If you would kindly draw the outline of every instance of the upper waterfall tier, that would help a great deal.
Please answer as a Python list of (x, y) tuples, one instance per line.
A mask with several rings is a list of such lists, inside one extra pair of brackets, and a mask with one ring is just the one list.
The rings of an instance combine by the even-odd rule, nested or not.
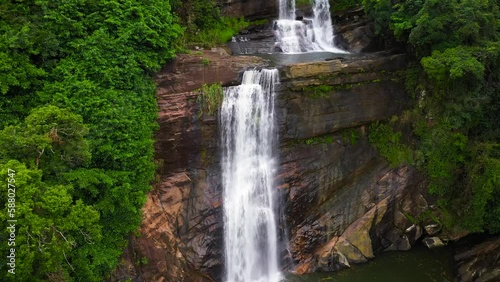
[(338, 53), (348, 53), (336, 47), (334, 43), (334, 34), (330, 12), (330, 8), (328, 0), (312, 0), (312, 7), (313, 15), (311, 18), (305, 17), (297, 17), (296, 14), (295, 0), (279, 0), (279, 20), (275, 21), (273, 27), (277, 41), (276, 48), (284, 53), (294, 54), (293, 53), (313, 52), (324, 51)]

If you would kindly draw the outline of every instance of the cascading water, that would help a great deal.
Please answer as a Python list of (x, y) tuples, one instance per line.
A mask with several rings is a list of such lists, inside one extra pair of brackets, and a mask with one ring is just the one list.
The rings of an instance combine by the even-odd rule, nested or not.
[(276, 34), (277, 46), (284, 53), (298, 53), (305, 52), (324, 51), (338, 53), (348, 53), (334, 46), (334, 37), (329, 3), (328, 0), (312, 0), (312, 5), (313, 17), (309, 18), (305, 17), (301, 20), (297, 20), (295, 9), (295, 0), (279, 0), (279, 20), (275, 21), (274, 28)]
[(274, 192), (274, 180), (276, 163), (273, 154), (273, 145), (275, 140), (274, 115), (274, 86), (278, 81), (278, 70), (273, 70), (264, 69), (259, 71), (255, 70), (245, 72), (241, 86), (230, 87), (225, 90), (221, 113), (221, 134), (223, 152), (222, 161), (224, 196), (226, 282), (280, 282), (277, 253), (277, 234), (276, 219), (273, 196)]

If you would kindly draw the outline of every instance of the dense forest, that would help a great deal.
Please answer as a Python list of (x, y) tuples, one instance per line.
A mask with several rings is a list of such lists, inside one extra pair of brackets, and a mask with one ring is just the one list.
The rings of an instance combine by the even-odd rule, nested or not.
[[(127, 236), (138, 228), (141, 218), (141, 211), (156, 168), (153, 158), (153, 132), (156, 128), (157, 109), (152, 75), (168, 60), (187, 48), (187, 42), (198, 29), (224, 29), (220, 14), (210, 1), (185, 1), (181, 4), (172, 3), (180, 13), (174, 14), (168, 1), (113, 1), (3, 1), (0, 5), (0, 158), (1, 184), (6, 190), (9, 173), (17, 188), (15, 202), (9, 206), (6, 192), (0, 195), (2, 210), (0, 217), (2, 224), (1, 242), (6, 242), (9, 235), (6, 231), (9, 208), (15, 208), (14, 217), (17, 221), (15, 276), (9, 276), (5, 262), (0, 267), (0, 280), (11, 278), (17, 281), (102, 281), (116, 266), (127, 242)], [(3, 243), (0, 246), (1, 253), (6, 255), (11, 247)], [(204, 15), (191, 24), (184, 20), (195, 15)]]
[[(415, 107), (385, 124), (373, 124), (370, 139), (393, 165), (408, 164), (416, 166), (426, 175), (429, 192), (438, 196), (439, 220), (450, 229), (495, 233), (500, 232), (500, 131), (498, 119), (500, 112), (500, 6), (497, 0), (396, 1), (384, 0), (363, 0), (365, 10), (376, 23), (376, 31), (385, 40), (394, 44), (403, 44), (405, 51), (413, 57), (413, 66), (407, 71), (406, 88), (414, 99)], [(414, 138), (410, 140), (403, 140), (404, 128), (410, 128)]]
[[(130, 0), (83, 1), (14, 1), (0, 2), (0, 180), (3, 192), (10, 183), (18, 187), (14, 206), (5, 192), (0, 194), (2, 228), (0, 250), (4, 254), (9, 254), (7, 224), (12, 208), (16, 223), (16, 277), (8, 275), (5, 262), (0, 267), (0, 281), (102, 281), (117, 266), (129, 235), (138, 229), (141, 219), (141, 210), (155, 173), (153, 132), (156, 128), (157, 109), (153, 76), (166, 61), (194, 46), (211, 47), (229, 40), (234, 33), (249, 24), (244, 20), (223, 17), (213, 1), (193, 0), (134, 1)], [(370, 140), (393, 165), (408, 164), (416, 166), (427, 176), (429, 191), (438, 197), (440, 220), (449, 228), (460, 228), (474, 232), (500, 233), (500, 129), (498, 120), (500, 112), (500, 5), (498, 0), (423, 0), (411, 1), (366, 0), (362, 1), (340, 1), (331, 8), (337, 11), (359, 3), (376, 23), (376, 31), (381, 40), (400, 46), (413, 58), (414, 63), (408, 72), (406, 84), (415, 101), (414, 108), (388, 122), (371, 125)]]

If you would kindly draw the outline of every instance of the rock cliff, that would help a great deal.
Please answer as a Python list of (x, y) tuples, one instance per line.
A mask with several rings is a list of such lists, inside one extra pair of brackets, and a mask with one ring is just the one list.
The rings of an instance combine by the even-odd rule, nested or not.
[(298, 273), (335, 270), (373, 258), (377, 252), (384, 250), (408, 250), (422, 234), (421, 227), (413, 225), (406, 215), (417, 216), (427, 209), (427, 202), (420, 191), (422, 178), (416, 171), (408, 167), (390, 168), (387, 163), (367, 142), (367, 124), (400, 113), (409, 102), (401, 80), (407, 61), (404, 55), (359, 58), (351, 61), (347, 59), (313, 63), (297, 64), (284, 67), (282, 71), (282, 90), (278, 105), (282, 114), (280, 118), (281, 160), (280, 188), (287, 236), (291, 257), (288, 267)]
[[(280, 164), (278, 180), (282, 218), (280, 224), (283, 241), (289, 244), (283, 247), (283, 267), (301, 273), (319, 270), (333, 270), (370, 259), (379, 251), (388, 249), (399, 250), (408, 249), (422, 233), (421, 228), (412, 225), (406, 214), (416, 216), (428, 207), (420, 191), (421, 178), (415, 170), (406, 167), (390, 168), (386, 162), (367, 141), (367, 125), (401, 112), (409, 104), (402, 79), (407, 60), (404, 55), (373, 55), (354, 59), (340, 59), (280, 66), (281, 83), (278, 87), (277, 109), (280, 141)], [(217, 117), (200, 114), (196, 100), (197, 91), (203, 84), (218, 83), (225, 85), (237, 84), (244, 69), (267, 65), (264, 60), (252, 56), (232, 57), (219, 48), (202, 53), (180, 56), (175, 62), (168, 65), (157, 75), (159, 115), (159, 130), (156, 137), (156, 158), (160, 167), (157, 179), (144, 208), (144, 219), (138, 235), (131, 239), (121, 267), (114, 275), (114, 279), (129, 277), (136, 281), (220, 281), (223, 267), (223, 223), (218, 145), (219, 139)]]

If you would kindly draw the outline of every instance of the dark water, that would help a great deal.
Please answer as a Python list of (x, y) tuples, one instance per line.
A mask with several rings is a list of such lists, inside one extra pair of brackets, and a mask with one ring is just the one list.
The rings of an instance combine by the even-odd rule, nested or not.
[(377, 255), (376, 259), (370, 261), (364, 264), (352, 265), (350, 269), (342, 270), (338, 272), (296, 276), (288, 275), (286, 282), (313, 282), (321, 281), (344, 282), (369, 282), (373, 281), (394, 282), (438, 282), (453, 281), (452, 260), (451, 250), (444, 248), (436, 250), (429, 250), (423, 246), (415, 246), (412, 250), (405, 252), (388, 252)]

